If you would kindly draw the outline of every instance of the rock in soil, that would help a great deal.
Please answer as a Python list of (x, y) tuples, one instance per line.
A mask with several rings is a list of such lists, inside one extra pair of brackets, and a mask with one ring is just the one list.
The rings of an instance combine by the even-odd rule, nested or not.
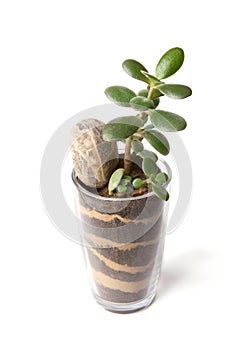
[(108, 182), (111, 175), (117, 167), (119, 159), (117, 146), (117, 142), (107, 142), (102, 139), (102, 130), (105, 124), (100, 120), (89, 118), (91, 119), (86, 119), (76, 124), (72, 131), (72, 140), (71, 149), (75, 172), (77, 177), (87, 186), (95, 188), (103, 188)]

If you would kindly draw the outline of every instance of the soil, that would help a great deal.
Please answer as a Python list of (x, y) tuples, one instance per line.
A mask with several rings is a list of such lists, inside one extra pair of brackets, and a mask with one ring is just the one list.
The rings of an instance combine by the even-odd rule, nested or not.
[[(146, 177), (143, 172), (141, 168), (141, 159), (138, 157), (133, 157), (131, 161), (130, 170), (130, 175), (132, 179), (138, 178), (138, 177), (144, 180)], [(119, 197), (123, 198), (126, 197), (127, 199), (127, 194), (114, 193), (113, 195), (109, 195), (108, 190), (108, 185), (107, 185), (102, 188), (97, 190), (99, 195), (101, 196), (108, 197)], [(147, 184), (139, 189), (135, 190), (134, 191), (132, 195), (128, 195), (128, 197), (134, 196), (138, 196), (148, 192), (148, 189)], [(120, 158), (118, 166), (118, 168), (123, 168), (124, 166), (124, 162), (122, 158)]]
[[(82, 228), (84, 233), (84, 242), (87, 252), (86, 256), (99, 294), (103, 299), (113, 302), (120, 303), (126, 303), (139, 300), (147, 296), (153, 288), (153, 282), (158, 275), (159, 267), (159, 259), (163, 245), (164, 238), (163, 227), (163, 214), (164, 202), (155, 196), (150, 196), (146, 197), (135, 191), (134, 195), (137, 198), (121, 201), (114, 201), (108, 193), (107, 186), (99, 190), (94, 190), (86, 187), (87, 191), (101, 195), (96, 197), (88, 194), (88, 192), (79, 191), (78, 207), (80, 208)], [(145, 176), (141, 169), (141, 160), (138, 156), (132, 159), (130, 176), (133, 178), (139, 177), (145, 180)], [(123, 159), (120, 159), (120, 167), (123, 167)], [(100, 197), (108, 197), (104, 200)], [(143, 188), (147, 192), (148, 188)]]
[[(139, 189), (134, 189), (134, 190), (133, 194), (118, 193), (116, 192), (110, 195), (108, 191), (108, 184), (106, 185), (102, 188), (95, 188), (86, 186), (80, 179), (77, 179), (84, 188), (90, 192), (94, 193), (107, 198), (124, 198), (131, 197), (140, 196), (148, 192), (148, 185), (143, 186)], [(134, 154), (134, 152), (131, 156), (130, 174), (128, 175), (133, 179), (140, 177), (143, 180), (147, 178), (142, 170), (142, 159)], [(118, 168), (124, 168), (124, 165), (123, 154), (121, 154), (119, 159)]]

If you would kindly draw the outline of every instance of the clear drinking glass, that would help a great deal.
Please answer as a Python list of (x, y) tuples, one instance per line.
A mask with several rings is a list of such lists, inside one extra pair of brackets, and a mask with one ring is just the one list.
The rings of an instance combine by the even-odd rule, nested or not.
[[(108, 310), (116, 312), (132, 312), (149, 306), (156, 296), (163, 255), (166, 230), (168, 203), (160, 199), (152, 192), (140, 196), (124, 198), (111, 198), (103, 197), (92, 191), (76, 179), (74, 170), (72, 176), (75, 187), (75, 201), (81, 239), (92, 291), (96, 301)], [(165, 161), (159, 160), (157, 164), (161, 171), (167, 172), (170, 182), (171, 176), (171, 169)], [(166, 187), (170, 186), (169, 181)]]

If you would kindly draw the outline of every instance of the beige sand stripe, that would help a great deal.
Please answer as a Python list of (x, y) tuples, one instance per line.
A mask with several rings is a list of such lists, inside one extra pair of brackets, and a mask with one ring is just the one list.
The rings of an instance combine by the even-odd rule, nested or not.
[(109, 259), (102, 255), (97, 251), (93, 248), (90, 248), (89, 246), (88, 250), (92, 253), (103, 262), (104, 262), (106, 266), (116, 271), (120, 271), (125, 272), (132, 274), (135, 274), (139, 272), (145, 272), (154, 262), (154, 257), (147, 265), (141, 266), (130, 266), (126, 264), (119, 264)]
[(155, 217), (146, 218), (144, 219), (134, 220), (127, 218), (122, 217), (118, 214), (104, 214), (97, 211), (93, 209), (94, 210), (89, 210), (84, 207), (81, 204), (80, 206), (80, 210), (82, 214), (94, 219), (101, 220), (106, 222), (110, 222), (114, 220), (114, 219), (118, 219), (120, 221), (124, 223), (128, 223), (133, 222), (131, 223), (137, 224), (141, 222), (146, 224), (152, 222), (156, 223), (162, 211), (158, 213), (157, 212), (157, 217), (155, 221)]
[(85, 237), (87, 237), (87, 241), (91, 240), (92, 241), (94, 246), (106, 248), (113, 247), (124, 251), (133, 249), (139, 247), (146, 247), (150, 245), (155, 244), (157, 243), (160, 237), (158, 236), (156, 239), (152, 240), (139, 242), (131, 243), (119, 243), (105, 238), (99, 237), (91, 233), (85, 233)]
[(123, 292), (130, 293), (135, 293), (139, 291), (148, 287), (149, 282), (149, 278), (144, 279), (144, 280), (133, 282), (127, 282), (119, 280), (112, 278), (101, 272), (97, 271), (94, 269), (92, 269), (95, 281), (99, 284), (107, 288), (109, 288), (115, 290), (119, 290)]
[(90, 217), (91, 218), (93, 218), (107, 222), (114, 221), (112, 220), (117, 219), (121, 221), (121, 222), (128, 223), (133, 221), (130, 219), (124, 218), (117, 214), (105, 214), (98, 212), (95, 210), (89, 210), (84, 207), (80, 205), (80, 210), (83, 215), (86, 215)]

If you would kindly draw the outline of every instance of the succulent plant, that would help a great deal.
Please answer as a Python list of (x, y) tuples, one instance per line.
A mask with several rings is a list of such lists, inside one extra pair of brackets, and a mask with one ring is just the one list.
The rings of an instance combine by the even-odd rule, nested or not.
[[(127, 74), (136, 79), (145, 82), (147, 86), (136, 94), (133, 90), (123, 86), (110, 86), (105, 91), (106, 96), (113, 102), (121, 106), (130, 107), (136, 110), (138, 114), (115, 118), (105, 125), (102, 132), (104, 141), (125, 141), (124, 168), (120, 168), (114, 171), (109, 181), (109, 194), (113, 194), (114, 191), (122, 193), (132, 194), (133, 189), (139, 189), (151, 182), (152, 189), (158, 197), (164, 200), (169, 200), (169, 195), (164, 185), (168, 182), (168, 175), (160, 171), (156, 163), (158, 159), (157, 154), (149, 150), (145, 150), (142, 141), (144, 138), (150, 143), (155, 150), (165, 156), (169, 153), (170, 149), (169, 143), (163, 132), (175, 132), (180, 131), (186, 128), (187, 124), (184, 118), (179, 115), (165, 110), (157, 109), (161, 98), (166, 96), (175, 99), (182, 99), (186, 98), (192, 94), (192, 90), (187, 85), (173, 84), (167, 84), (161, 80), (171, 76), (179, 70), (183, 63), (184, 59), (184, 53), (181, 48), (175, 47), (166, 52), (160, 59), (156, 66), (154, 74), (150, 74), (146, 68), (136, 60), (128, 59), (123, 62), (122, 67)], [(134, 179), (130, 179), (130, 165), (131, 149), (142, 158), (142, 169), (147, 178), (146, 180), (138, 178)]]

